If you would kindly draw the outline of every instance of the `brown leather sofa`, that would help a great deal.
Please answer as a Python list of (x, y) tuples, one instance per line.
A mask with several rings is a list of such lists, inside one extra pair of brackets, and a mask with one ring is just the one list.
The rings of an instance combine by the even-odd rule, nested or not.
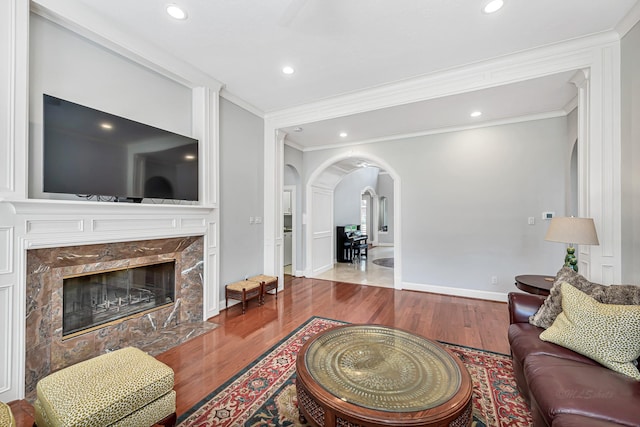
[(544, 301), (542, 296), (518, 293), (510, 293), (508, 297), (510, 321), (508, 336), (510, 344), (516, 381), (520, 392), (530, 405), (535, 427), (601, 427), (640, 426), (640, 381), (613, 371), (586, 357), (558, 345), (540, 340), (539, 335), (544, 330), (528, 323), (529, 316), (533, 315)]

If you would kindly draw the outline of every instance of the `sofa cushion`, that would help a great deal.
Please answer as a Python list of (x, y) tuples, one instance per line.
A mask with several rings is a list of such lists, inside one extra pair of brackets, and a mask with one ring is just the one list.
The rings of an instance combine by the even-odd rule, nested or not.
[(508, 337), (513, 358), (522, 362), (529, 356), (535, 354), (544, 354), (577, 361), (588, 364), (599, 365), (597, 362), (583, 355), (554, 343), (541, 340), (539, 337), (543, 329), (537, 327), (530, 324), (522, 323), (510, 325), (508, 331)]
[(568, 414), (560, 414), (554, 418), (552, 422), (551, 427), (621, 427), (621, 424), (608, 421), (596, 418), (587, 417), (578, 415)]
[(560, 284), (566, 282), (590, 295), (594, 289), (603, 286), (589, 281), (569, 267), (564, 267), (558, 271), (549, 295), (545, 300), (543, 304), (534, 315), (530, 317), (529, 322), (534, 325), (545, 329), (551, 326), (556, 317), (562, 310), (562, 298), (560, 292)]
[(602, 304), (567, 283), (562, 283), (561, 288), (563, 313), (562, 311), (551, 326), (540, 334), (540, 339), (561, 345), (593, 359), (605, 366), (616, 371), (640, 380), (640, 373), (632, 362), (640, 356), (640, 306), (634, 306), (610, 304)]
[(562, 310), (562, 298), (560, 290), (561, 283), (567, 283), (589, 295), (597, 301), (606, 304), (633, 305), (640, 305), (640, 287), (633, 285), (616, 285), (606, 286), (590, 282), (581, 275), (569, 267), (563, 267), (557, 274), (549, 295), (545, 300), (543, 304), (534, 315), (530, 317), (529, 322), (534, 325), (545, 329), (551, 326), (555, 319)]
[(598, 365), (590, 365), (572, 360), (540, 354), (527, 357), (523, 367), (531, 394), (535, 399), (540, 412), (548, 425), (553, 425), (552, 420), (560, 414), (574, 414), (629, 426), (640, 426), (640, 383), (625, 375), (617, 373)]

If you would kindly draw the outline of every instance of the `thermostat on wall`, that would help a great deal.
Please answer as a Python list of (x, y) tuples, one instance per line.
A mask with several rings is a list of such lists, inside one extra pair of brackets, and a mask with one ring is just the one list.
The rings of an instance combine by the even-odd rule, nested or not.
[(552, 219), (555, 215), (555, 212), (543, 212), (542, 215), (542, 219), (548, 220)]

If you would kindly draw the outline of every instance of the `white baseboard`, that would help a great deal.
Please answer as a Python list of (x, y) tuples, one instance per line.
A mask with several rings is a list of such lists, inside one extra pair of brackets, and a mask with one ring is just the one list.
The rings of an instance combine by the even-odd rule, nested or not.
[(471, 289), (457, 288), (433, 285), (403, 282), (403, 290), (409, 290), (434, 293), (442, 294), (446, 295), (466, 297), (470, 298), (487, 300), (503, 302), (507, 302), (507, 293), (496, 292)]
[(332, 269), (333, 269), (335, 264), (331, 264), (320, 268), (315, 271), (310, 272), (304, 276), (308, 277), (314, 277)]
[(394, 245), (394, 243), (378, 243), (377, 246), (384, 247), (393, 247)]

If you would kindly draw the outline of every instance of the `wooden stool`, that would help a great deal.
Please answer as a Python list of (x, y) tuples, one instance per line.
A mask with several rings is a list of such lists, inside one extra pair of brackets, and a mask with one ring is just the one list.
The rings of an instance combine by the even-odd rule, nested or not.
[(265, 295), (268, 291), (275, 290), (275, 296), (277, 301), (278, 281), (278, 276), (258, 275), (247, 279), (252, 281), (260, 282), (262, 286), (262, 290), (261, 295), (263, 305), (264, 303), (264, 299)]
[(227, 307), (229, 298), (238, 300), (242, 302), (242, 314), (245, 314), (246, 308), (246, 302), (249, 300), (257, 297), (260, 305), (262, 302), (262, 286), (261, 282), (250, 280), (245, 280), (232, 283), (225, 286), (225, 307)]
[(37, 398), (34, 404), (36, 426), (41, 427), (88, 426), (151, 426), (157, 424), (168, 426), (174, 426), (176, 422), (176, 413), (174, 383), (174, 373), (171, 368), (142, 351), (132, 346), (112, 352), (104, 354), (57, 371), (40, 380), (37, 384)]

